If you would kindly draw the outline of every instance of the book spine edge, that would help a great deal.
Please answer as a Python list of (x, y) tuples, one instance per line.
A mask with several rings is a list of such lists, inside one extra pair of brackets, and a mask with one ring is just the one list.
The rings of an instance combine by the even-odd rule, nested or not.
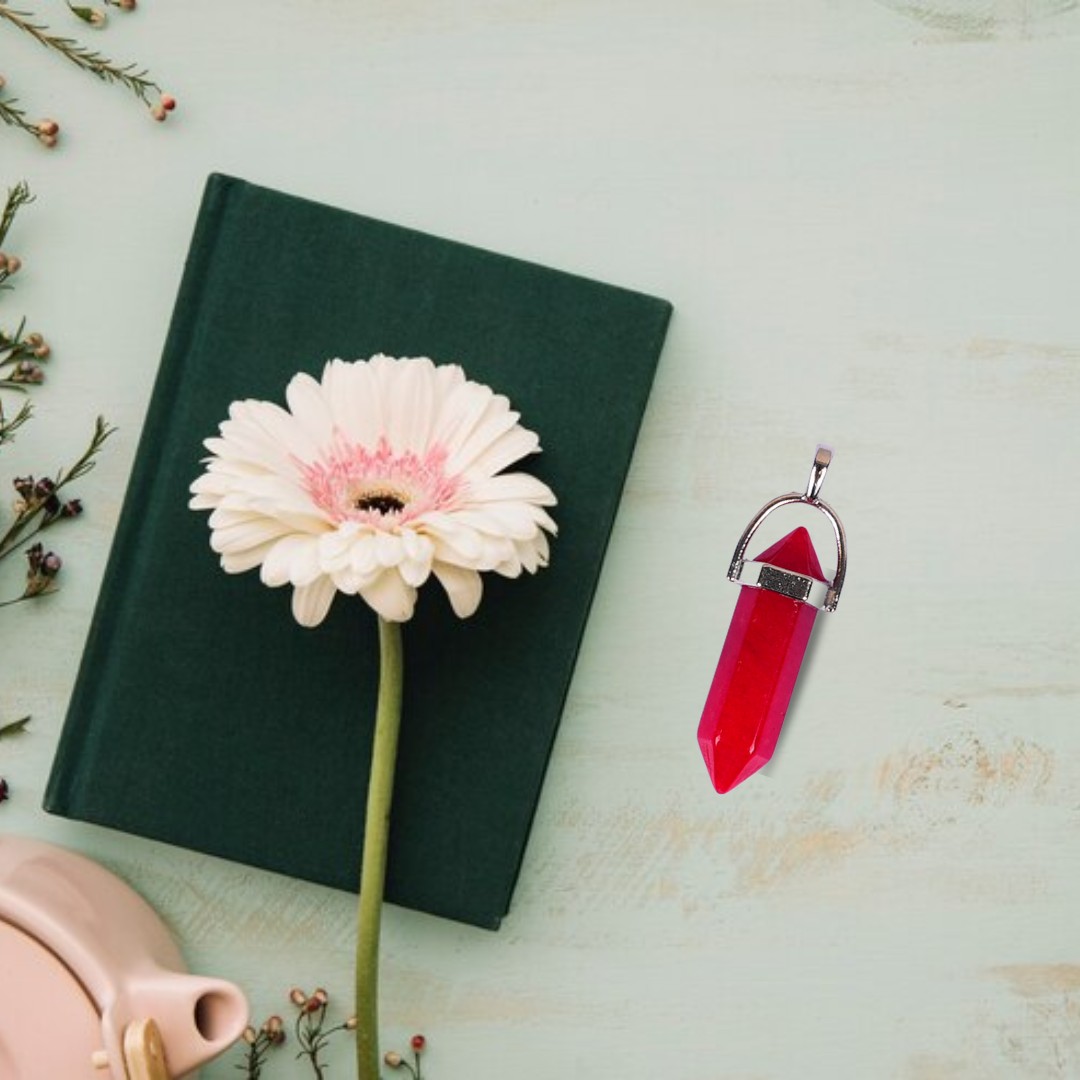
[[(591, 611), (602, 575), (598, 573), (592, 584), (577, 631), (577, 638), (567, 678), (561, 690), (561, 698), (556, 722), (551, 732), (539, 781), (515, 867), (508, 883), (508, 888), (498, 904), (486, 913), (483, 921), (474, 924), (497, 932), (503, 919), (510, 914), (514, 895), (521, 872), (550, 765), (555, 743), (560, 729)], [(599, 555), (599, 564), (602, 572), (629, 476), (645, 416), (648, 407), (674, 310), (671, 302), (655, 297), (648, 297), (657, 304), (658, 316), (649, 349), (655, 358), (644, 396), (636, 415), (633, 436), (622, 481), (614, 493), (610, 524)]]
[(162, 447), (168, 442), (161, 435), (170, 422), (176, 387), (182, 378), (189, 346), (198, 329), (203, 293), (231, 192), (243, 182), (214, 173), (208, 179), (199, 208), (178, 294), (134, 459), (119, 518), (71, 698), (43, 798), (43, 808), (49, 813), (78, 818), (85, 798), (79, 783), (86, 748), (94, 739), (94, 715), (109, 658), (108, 629), (124, 618), (126, 605), (138, 598), (126, 596), (123, 581), (131, 560), (137, 558), (140, 524), (151, 503), (150, 494)]

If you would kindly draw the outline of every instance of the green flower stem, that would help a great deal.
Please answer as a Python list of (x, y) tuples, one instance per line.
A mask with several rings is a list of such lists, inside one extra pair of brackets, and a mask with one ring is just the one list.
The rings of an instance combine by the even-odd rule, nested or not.
[(393, 786), (402, 708), (403, 656), (401, 626), (379, 617), (380, 667), (378, 698), (368, 794), (359, 898), (355, 976), (357, 1026), (356, 1030), (357, 1080), (379, 1080), (378, 976), (379, 944)]

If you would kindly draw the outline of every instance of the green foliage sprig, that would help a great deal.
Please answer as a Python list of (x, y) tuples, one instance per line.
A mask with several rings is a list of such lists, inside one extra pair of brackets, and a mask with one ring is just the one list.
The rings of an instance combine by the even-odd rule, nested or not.
[[(81, 500), (60, 498), (66, 487), (88, 473), (113, 429), (99, 416), (87, 447), (73, 465), (52, 475), (16, 477), (13, 482), (16, 495), (13, 518), (7, 528), (0, 530), (0, 562), (21, 551), (27, 557), (27, 572), (22, 593), (0, 601), (0, 608), (36, 598), (55, 591), (55, 578), (62, 565), (59, 555), (43, 549), (40, 541), (23, 551), (24, 546), (61, 521), (77, 517), (82, 511)], [(42, 365), (51, 356), (51, 349), (39, 332), (26, 333), (24, 318), (12, 333), (0, 327), (0, 448), (31, 420), (32, 406), (26, 395), (30, 388), (43, 382), (45, 377)], [(0, 218), (0, 288), (11, 289), (10, 278), (22, 269), (22, 259), (3, 251), (9, 232), (21, 209), (33, 202), (34, 197), (24, 181), (9, 190)], [(20, 393), (25, 398), (13, 413), (6, 405), (3, 391)]]
[[(31, 12), (13, 9), (0, 0), (0, 20), (99, 80), (121, 86), (147, 106), (153, 119), (163, 122), (176, 106), (176, 99), (163, 91), (147, 69), (133, 63), (119, 63), (71, 37), (54, 32)], [(30, 135), (47, 147), (56, 146), (61, 127), (53, 118), (31, 120), (16, 99), (2, 97), (7, 84), (0, 74), (0, 121)], [(67, 0), (67, 7), (74, 17), (91, 27), (102, 28), (108, 18), (102, 9), (74, 4)], [(135, 10), (136, 0), (104, 0), (108, 5), (128, 11)]]
[(33, 201), (34, 197), (25, 181), (21, 181), (9, 190), (8, 196), (3, 210), (0, 214), (0, 249), (2, 249), (4, 242), (17, 214), (22, 207)]
[[(98, 416), (90, 442), (78, 460), (67, 470), (62, 469), (54, 476), (35, 480), (32, 476), (16, 478), (14, 484), (17, 495), (14, 518), (0, 537), (0, 561), (17, 553), (23, 546), (60, 521), (79, 516), (82, 512), (82, 502), (77, 499), (62, 500), (59, 495), (69, 483), (84, 476), (94, 467), (95, 459), (114, 429)], [(62, 565), (60, 557), (51, 552), (45, 552), (39, 541), (23, 552), (28, 558), (28, 570), (23, 592), (14, 598), (0, 601), (0, 608), (38, 597), (55, 591), (54, 580)]]
[[(59, 555), (45, 549), (40, 536), (61, 522), (75, 518), (83, 512), (80, 499), (66, 497), (68, 486), (86, 475), (114, 429), (99, 416), (86, 449), (73, 464), (50, 475), (16, 477), (13, 482), (15, 497), (12, 519), (6, 528), (0, 527), (0, 562), (18, 554), (26, 557), (26, 573), (21, 592), (0, 600), (0, 609), (43, 597), (55, 591), (55, 580), (63, 564)], [(14, 332), (0, 328), (0, 450), (28, 425), (33, 413), (28, 391), (45, 380), (43, 365), (52, 351), (39, 332), (26, 333), (25, 320), (20, 320)], [(28, 185), (21, 182), (9, 190), (0, 217), (0, 291), (12, 288), (10, 279), (22, 269), (22, 260), (4, 251), (8, 235), (20, 211), (34, 200)], [(10, 734), (26, 725), (24, 720), (0, 725), (0, 735)], [(17, 409), (9, 408), (5, 395), (14, 393), (23, 397)], [(6, 798), (7, 785), (2, 786)]]

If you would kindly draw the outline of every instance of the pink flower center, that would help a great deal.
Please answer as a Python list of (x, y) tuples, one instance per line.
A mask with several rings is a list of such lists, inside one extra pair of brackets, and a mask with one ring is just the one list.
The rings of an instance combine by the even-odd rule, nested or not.
[(449, 508), (463, 483), (461, 478), (447, 475), (445, 468), (447, 453), (442, 447), (432, 447), (422, 457), (411, 451), (396, 454), (384, 437), (374, 450), (355, 444), (338, 434), (333, 444), (314, 463), (297, 462), (303, 485), (315, 504), (337, 523), (351, 521), (378, 526), (402, 525), (430, 510)]

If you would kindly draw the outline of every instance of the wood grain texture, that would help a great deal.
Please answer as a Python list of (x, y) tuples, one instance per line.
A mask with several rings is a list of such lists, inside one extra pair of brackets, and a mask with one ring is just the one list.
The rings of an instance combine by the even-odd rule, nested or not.
[[(55, 365), (34, 426), (4, 460), (4, 474), (51, 467), (76, 452), (100, 409), (122, 429), (82, 491), (90, 511), (62, 540), (64, 591), (46, 604), (5, 616), (4, 709), (34, 712), (33, 728), (1, 751), (14, 798), (0, 810), (0, 826), (69, 843), (101, 859), (148, 895), (175, 929), (194, 967), (240, 981), (259, 1016), (284, 1009), (288, 986), (322, 984), (343, 999), (350, 981), (352, 899), (338, 893), (46, 816), (37, 809), (141, 423), (204, 176), (213, 169), (669, 297), (677, 306), (510, 919), (495, 936), (390, 908), (385, 932), (384, 1015), (390, 1044), (427, 1032), (432, 1080), (593, 1076), (687, 1080), (825, 1080), (839, 1075), (911, 1080), (1046, 1080), (1080, 1075), (1080, 987), (1074, 913), (1080, 905), (1080, 646), (1076, 633), (1080, 353), (1075, 264), (1080, 241), (1080, 9), (1068, 0), (758, 0), (445, 1), (324, 0), (304, 6), (188, 1), (117, 20), (108, 48), (149, 62), (182, 103), (162, 131), (117, 96), (4, 42), (4, 71), (26, 101), (58, 114), (71, 138), (56, 156), (0, 132), (5, 180), (26, 176), (41, 196), (13, 237), (27, 266), (3, 310), (24, 309), (56, 345)], [(724, 576), (738, 533), (767, 498), (803, 486), (817, 440), (838, 447), (823, 494), (842, 516), (852, 544), (848, 586), (837, 614), (821, 620), (769, 775), (716, 797), (697, 753), (694, 730), (736, 596)], [(205, 1080), (236, 1076), (228, 1059), (205, 1069)]]

